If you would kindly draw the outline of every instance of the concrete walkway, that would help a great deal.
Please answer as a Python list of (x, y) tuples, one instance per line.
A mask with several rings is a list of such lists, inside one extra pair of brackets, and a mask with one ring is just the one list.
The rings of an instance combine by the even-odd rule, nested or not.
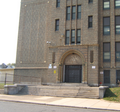
[(26, 103), (39, 104), (46, 105), (61, 106), (73, 107), (82, 108), (97, 109), (109, 110), (113, 110), (120, 111), (120, 103), (116, 103), (107, 101), (105, 101), (102, 99), (93, 99), (77, 98), (69, 98), (57, 97), (41, 96), (25, 95), (8, 95), (0, 94), (0, 100), (2, 101), (6, 101), (17, 102)]

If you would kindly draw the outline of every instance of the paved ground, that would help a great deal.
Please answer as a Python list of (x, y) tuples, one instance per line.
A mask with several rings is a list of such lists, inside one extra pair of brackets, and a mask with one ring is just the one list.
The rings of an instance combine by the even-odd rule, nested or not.
[(99, 99), (93, 99), (77, 98), (71, 98), (55, 97), (40, 96), (24, 95), (8, 95), (0, 94), (0, 100), (3, 101), (21, 102), (25, 103), (38, 104), (49, 105), (49, 106), (53, 105), (57, 106), (72, 107), (83, 108), (94, 109), (98, 109), (113, 110), (120, 111), (120, 103), (118, 103), (110, 102)]
[[(4, 101), (0, 101), (0, 112), (103, 112), (103, 110), (88, 109), (75, 108), (67, 107), (50, 106), (46, 105), (40, 105), (32, 104), (22, 103), (10, 102)], [(105, 110), (107, 111), (104, 110), (104, 112), (115, 112), (113, 111), (109, 111)]]

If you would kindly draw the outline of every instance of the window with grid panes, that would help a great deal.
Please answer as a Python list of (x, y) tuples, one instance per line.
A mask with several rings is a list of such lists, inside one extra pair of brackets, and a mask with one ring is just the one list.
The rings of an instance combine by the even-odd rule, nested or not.
[(71, 30), (71, 44), (75, 44), (75, 30), (73, 30), (75, 29)]
[(110, 0), (103, 0), (103, 8), (104, 10), (109, 9), (110, 9)]
[(117, 85), (120, 80), (120, 70), (117, 70), (116, 73), (116, 84), (117, 82)]
[(67, 7), (66, 12), (66, 20), (70, 20), (70, 7), (71, 6)]
[(92, 28), (92, 16), (88, 16), (88, 28)]
[(56, 7), (60, 7), (60, 0), (56, 0)]
[(104, 70), (104, 84), (110, 84), (110, 70)]
[(110, 43), (103, 43), (103, 61), (106, 62), (110, 62)]
[(80, 44), (81, 40), (81, 30), (79, 29), (77, 30), (77, 34), (76, 43), (79, 44)]
[(59, 31), (59, 19), (56, 19), (55, 22), (55, 31)]
[(68, 45), (69, 45), (70, 32), (69, 30), (66, 30), (66, 35), (65, 44)]
[(103, 34), (106, 35), (110, 35), (110, 17), (104, 17), (103, 20), (103, 31), (104, 29)]
[(72, 6), (72, 19), (73, 21), (76, 17), (76, 6)]
[(115, 8), (120, 8), (120, 0), (115, 0)]
[(93, 0), (89, 0), (89, 3), (93, 3)]
[(115, 45), (115, 49), (116, 57), (116, 61), (120, 61), (120, 42), (116, 42)]
[(120, 16), (116, 16), (115, 19), (115, 28), (116, 34), (120, 34)]
[(81, 5), (78, 5), (77, 8), (77, 19), (81, 19)]

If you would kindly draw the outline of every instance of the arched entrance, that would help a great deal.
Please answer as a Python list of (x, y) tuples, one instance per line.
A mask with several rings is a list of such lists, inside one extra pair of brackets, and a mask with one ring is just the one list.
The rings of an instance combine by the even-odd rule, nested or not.
[(68, 55), (65, 59), (64, 64), (64, 72), (63, 76), (64, 74), (63, 78), (63, 82), (72, 83), (81, 83), (82, 81), (82, 63), (81, 59), (78, 55), (73, 53), (73, 54)]
[(59, 74), (59, 78), (60, 82), (73, 83), (80, 83), (85, 82), (86, 78), (85, 80), (85, 60), (83, 54), (76, 50), (70, 50), (66, 52), (62, 55), (61, 61), (60, 59), (59, 70), (60, 70)]

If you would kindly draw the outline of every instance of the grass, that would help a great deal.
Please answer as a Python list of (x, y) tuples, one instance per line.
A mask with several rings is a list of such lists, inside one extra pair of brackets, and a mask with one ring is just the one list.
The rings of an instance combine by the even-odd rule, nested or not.
[[(4, 84), (2, 83), (0, 83), (0, 89), (4, 89)], [(5, 84), (8, 85), (14, 85), (12, 84)]]
[(105, 97), (102, 99), (110, 101), (120, 102), (120, 87), (114, 87), (116, 88), (111, 88), (107, 89), (105, 93)]
[(1, 83), (0, 85), (0, 89), (3, 89), (4, 88), (4, 84)]

